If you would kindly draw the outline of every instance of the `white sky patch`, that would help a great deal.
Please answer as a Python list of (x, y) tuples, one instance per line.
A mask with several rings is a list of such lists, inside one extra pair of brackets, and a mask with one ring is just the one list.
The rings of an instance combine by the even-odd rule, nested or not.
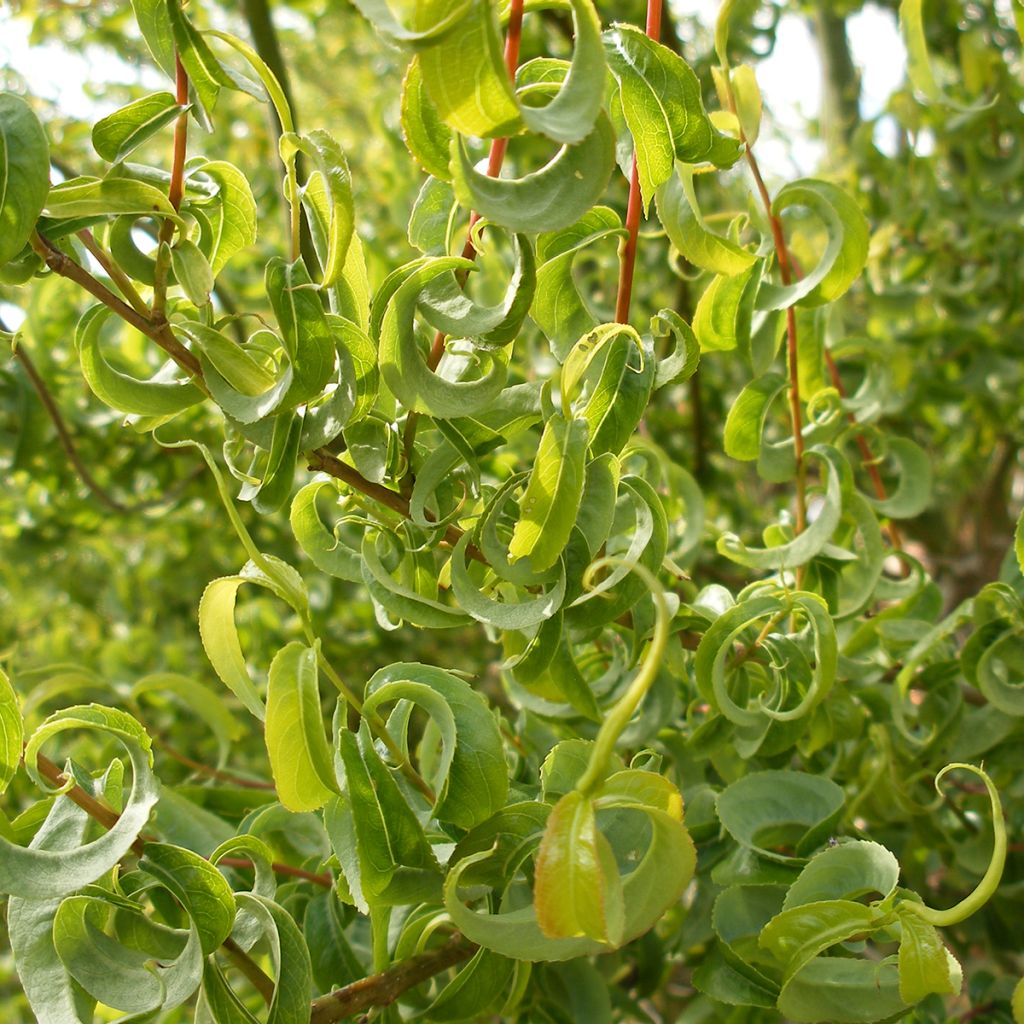
[(868, 119), (878, 116), (885, 108), (891, 94), (900, 87), (905, 76), (906, 54), (894, 13), (869, 4), (847, 20), (847, 33), (855, 63), (861, 69), (861, 115)]
[[(808, 137), (806, 121), (817, 117), (822, 97), (821, 64), (807, 19), (791, 12), (780, 19), (773, 54), (756, 64), (757, 76), (767, 113), (756, 152), (768, 175), (784, 179), (813, 173), (825, 154), (820, 140)], [(861, 116), (868, 120), (883, 114), (891, 94), (901, 86), (905, 75), (906, 55), (894, 14), (871, 3), (847, 19), (847, 32), (854, 64), (861, 70)], [(674, 0), (673, 6), (679, 15), (695, 15), (712, 31), (721, 0)], [(892, 126), (883, 124), (875, 139), (888, 152), (893, 148)]]
[[(116, 100), (103, 98), (102, 83), (143, 84), (156, 90), (167, 87), (162, 75), (153, 68), (146, 66), (136, 67), (123, 60), (111, 59), (108, 51), (101, 48), (90, 48), (84, 51), (67, 48), (59, 41), (49, 41), (33, 46), (29, 44), (30, 24), (27, 19), (17, 18), (8, 10), (0, 9), (0, 67), (16, 70), (30, 83), (34, 95), (54, 103), (61, 112), (69, 117), (96, 120), (110, 113), (120, 105)], [(90, 84), (96, 86), (93, 96), (86, 87)]]

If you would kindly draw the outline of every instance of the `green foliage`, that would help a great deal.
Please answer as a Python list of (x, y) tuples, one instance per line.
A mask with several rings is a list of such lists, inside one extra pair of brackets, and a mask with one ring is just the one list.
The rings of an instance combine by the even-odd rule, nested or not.
[(768, 131), (756, 68), (783, 5), (724, 2), (715, 27), (643, 32), (639, 5), (478, 0), (292, 5), (285, 67), (274, 31), (248, 3), (250, 47), (230, 5), (139, 0), (100, 11), (27, 6), (41, 35), (81, 22), (90, 41), (136, 60), (144, 47), (175, 90), (123, 89), (114, 112), (83, 126), (12, 92), (0, 93), (0, 309), (25, 313), (0, 376), (5, 584), (0, 652), (0, 882), (15, 982), (0, 992), (5, 1020), (324, 1024), (362, 1014), (396, 1020), (864, 1022), (1021, 1019), (1020, 858), (1024, 517), (1019, 518), (1020, 368), (1021, 44), (1008, 17), (975, 4), (961, 14), (900, 3), (909, 77), (886, 110), (903, 142), (887, 155), (862, 124), (819, 176), (765, 185), (754, 145)]

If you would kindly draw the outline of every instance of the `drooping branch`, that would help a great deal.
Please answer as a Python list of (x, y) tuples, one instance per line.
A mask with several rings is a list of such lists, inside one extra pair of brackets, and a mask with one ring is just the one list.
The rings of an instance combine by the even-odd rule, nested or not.
[[(504, 58), (510, 78), (514, 81), (519, 61), (524, 4), (524, 0), (511, 0), (508, 25), (505, 43)], [(508, 138), (496, 138), (491, 141), (486, 175), (497, 178), (502, 168), (508, 144)], [(439, 330), (435, 335), (428, 358), (428, 365), (432, 370), (436, 368), (444, 352), (445, 334)], [(479, 215), (474, 210), (470, 216), (467, 238), (461, 256), (466, 259), (475, 260), (477, 252), (472, 233), (475, 225), (479, 219)], [(417, 418), (415, 414), (411, 414), (411, 423), (415, 424)], [(407, 443), (407, 451), (411, 450), (411, 443)], [(465, 274), (460, 283), (465, 284)], [(410, 432), (414, 437), (414, 426)], [(407, 441), (411, 442), (412, 437), (407, 437)]]
[(23, 345), (19, 342), (13, 349), (14, 355), (23, 368), (56, 430), (60, 444), (79, 477), (98, 500), (110, 510), (117, 513), (129, 511), (127, 507), (107, 492), (92, 475), (91, 471), (79, 454), (62, 414), (54, 399)]

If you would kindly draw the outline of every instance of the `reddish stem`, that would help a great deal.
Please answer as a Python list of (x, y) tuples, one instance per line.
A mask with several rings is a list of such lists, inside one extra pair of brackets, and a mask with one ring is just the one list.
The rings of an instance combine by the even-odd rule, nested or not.
[[(152, 310), (154, 321), (165, 322), (166, 289), (169, 270), (169, 247), (176, 229), (175, 221), (165, 217), (158, 233), (159, 245), (154, 273)], [(187, 147), (187, 112), (183, 112), (176, 118), (174, 134), (171, 174), (168, 196), (170, 204), (176, 211), (180, 209), (184, 193), (184, 169)], [(181, 106), (188, 103), (188, 77), (177, 51), (175, 55), (176, 79), (176, 99)]]
[[(187, 145), (188, 113), (181, 113), (175, 123), (171, 179), (168, 198), (175, 210), (179, 209), (182, 201), (184, 188), (184, 167)], [(188, 77), (180, 58), (176, 53), (175, 61), (176, 73), (176, 100), (179, 105), (184, 106), (188, 104)]]
[[(637, 251), (639, 230), (641, 215), (641, 194), (636, 156), (634, 155), (631, 174), (626, 219), (627, 238), (621, 252), (619, 277), (617, 293), (615, 319), (617, 323), (628, 324)], [(662, 0), (648, 0), (646, 27), (646, 33), (651, 39), (658, 40), (661, 34)]]
[[(802, 533), (806, 526), (806, 475), (798, 371), (798, 334), (794, 308), (790, 306), (786, 311), (788, 376), (789, 380), (789, 399), (796, 465), (796, 534)], [(793, 281), (793, 267), (780, 220), (773, 211), (771, 198), (750, 144), (740, 129), (740, 137), (745, 146), (745, 157), (753, 177), (769, 223), (783, 284), (788, 285)], [(736, 113), (735, 100), (730, 86), (727, 90), (728, 101), (732, 113)], [(797, 570), (798, 583), (802, 576), (802, 569)]]
[[(512, 0), (505, 44), (504, 57), (510, 78), (514, 81), (519, 61), (523, 15), (524, 0)], [(497, 177), (502, 167), (508, 144), (508, 138), (496, 138), (491, 141), (488, 159), (487, 173), (488, 177)], [(427, 363), (431, 370), (435, 370), (444, 352), (445, 333), (439, 330), (435, 335)], [(461, 255), (464, 259), (475, 260), (477, 253), (472, 237), (473, 229), (480, 217), (474, 210), (470, 216), (467, 238)]]
[(804, 441), (802, 433), (802, 416), (801, 412), (798, 371), (798, 347), (795, 309), (791, 306), (786, 310), (787, 336), (788, 373), (790, 381), (789, 397), (796, 466), (797, 501), (796, 506), (796, 533), (802, 533), (806, 526), (806, 476), (804, 458)]
[[(874, 455), (864, 434), (858, 429), (855, 434), (855, 439), (862, 458), (862, 464), (869, 474), (877, 497), (884, 501), (888, 496), (887, 490), (883, 481)], [(831, 353), (826, 348), (825, 355), (826, 364), (833, 384), (841, 398), (845, 399), (847, 395), (836, 363)], [(893, 546), (896, 550), (902, 551), (902, 537), (895, 523), (890, 520), (885, 526)], [(858, 428), (858, 422), (853, 412), (849, 411), (846, 416), (854, 428)]]

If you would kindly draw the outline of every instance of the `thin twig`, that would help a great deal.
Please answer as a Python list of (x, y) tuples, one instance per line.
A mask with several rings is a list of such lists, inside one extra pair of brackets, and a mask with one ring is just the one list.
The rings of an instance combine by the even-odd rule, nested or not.
[[(786, 310), (787, 356), (789, 383), (789, 400), (796, 466), (796, 512), (795, 533), (800, 534), (806, 529), (806, 471), (798, 367), (798, 340), (795, 310), (791, 304)], [(772, 201), (750, 143), (740, 125), (739, 132), (745, 156), (768, 220), (783, 284), (788, 286), (793, 280), (792, 265), (780, 218), (773, 212)], [(732, 113), (736, 115), (736, 106), (727, 69), (724, 68), (728, 103)], [(803, 574), (803, 566), (797, 569), (798, 586)]]
[[(346, 483), (406, 518), (411, 518), (409, 502), (400, 494), (378, 483), (368, 480), (354, 468), (343, 462), (322, 447), (307, 454), (308, 468), (325, 472)], [(462, 531), (452, 525), (445, 529), (444, 542), (454, 547), (464, 535)], [(484, 564), (488, 564), (482, 552), (474, 545), (469, 543), (466, 550), (469, 557)]]
[(275, 787), (273, 782), (250, 779), (219, 769), (206, 765), (189, 757), (159, 737), (154, 737), (153, 744), (174, 760), (200, 774), (244, 788), (274, 791)]
[(129, 324), (154, 341), (185, 370), (193, 376), (195, 384), (205, 390), (205, 386), (202, 382), (202, 371), (198, 359), (175, 337), (166, 320), (151, 319), (142, 315), (112, 292), (87, 270), (51, 243), (35, 230), (30, 238), (31, 247), (44, 261), (51, 271), (78, 284), (113, 311)]
[[(862, 457), (862, 464), (869, 474), (877, 497), (882, 501), (887, 500), (888, 494), (879, 470), (876, 459), (854, 413), (848, 410), (847, 418), (855, 430), (855, 439)], [(845, 399), (847, 395), (836, 363), (831, 353), (826, 349), (824, 354), (827, 367), (833, 384), (841, 399)], [(893, 548), (899, 551), (903, 550), (901, 533), (895, 523), (889, 518), (885, 527), (889, 535)]]
[[(273, 867), (274, 873), (306, 880), (325, 888), (333, 888), (333, 878), (327, 873), (320, 874), (285, 864), (274, 862)], [(255, 866), (252, 861), (244, 858), (234, 858), (226, 857), (219, 860), (219, 865), (245, 870), (254, 870)]]
[(143, 316), (150, 316), (151, 311), (134, 286), (130, 278), (117, 264), (95, 239), (90, 230), (84, 228), (76, 233), (85, 247), (117, 286), (127, 301)]
[[(627, 236), (622, 248), (620, 258), (620, 269), (617, 289), (615, 319), (616, 323), (628, 324), (637, 251), (642, 202), (637, 159), (634, 152), (631, 174), (625, 226), (627, 231)], [(648, 0), (646, 26), (646, 35), (657, 42), (661, 34), (662, 0)]]
[(311, 1009), (310, 1024), (332, 1024), (372, 1008), (389, 1006), (408, 990), (436, 975), (472, 957), (478, 947), (457, 932), (441, 947), (401, 962), (378, 974), (362, 979), (314, 1000)]
[(107, 492), (95, 478), (79, 454), (58, 406), (20, 340), (13, 348), (14, 356), (21, 364), (56, 430), (60, 443), (77, 474), (96, 498), (110, 510), (119, 513), (128, 511), (127, 507)]
[(177, 493), (201, 472), (201, 466), (173, 486), (172, 492), (159, 498), (126, 504), (114, 497), (99, 484), (78, 451), (66, 422), (54, 398), (25, 349), (21, 341), (13, 347), (14, 357), (20, 362), (35, 390), (57, 433), (59, 441), (74, 469), (82, 481), (98, 500), (110, 510), (119, 514), (130, 514), (161, 506), (177, 497)]

